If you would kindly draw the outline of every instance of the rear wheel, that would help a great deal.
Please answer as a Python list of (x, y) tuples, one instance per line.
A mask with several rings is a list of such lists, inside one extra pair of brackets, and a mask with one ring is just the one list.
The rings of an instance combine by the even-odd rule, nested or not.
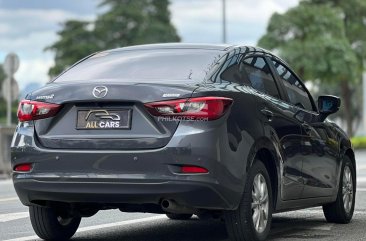
[(272, 219), (272, 190), (269, 175), (262, 161), (256, 160), (249, 172), (247, 178), (243, 196), (240, 204), (237, 210), (225, 212), (225, 221), (230, 240), (235, 241), (261, 241), (265, 240), (269, 233)]
[(190, 219), (193, 215), (194, 214), (179, 214), (167, 213), (166, 215), (169, 219), (176, 220), (186, 220)]
[(334, 203), (327, 204), (323, 206), (323, 211), (327, 221), (334, 223), (341, 223), (345, 224), (350, 222), (353, 216), (355, 203), (356, 185), (356, 175), (354, 167), (350, 159), (346, 156), (344, 159), (339, 186), (337, 198)]
[(39, 237), (46, 240), (68, 240), (74, 235), (78, 228), (80, 223), (81, 219), (80, 217), (62, 217), (62, 215), (58, 215), (52, 208), (41, 207), (35, 206), (30, 206), (29, 209), (31, 223), (34, 230)]

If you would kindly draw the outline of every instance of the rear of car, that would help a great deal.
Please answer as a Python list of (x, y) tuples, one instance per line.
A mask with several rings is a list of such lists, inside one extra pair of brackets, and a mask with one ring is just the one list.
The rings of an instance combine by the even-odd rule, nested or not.
[(12, 144), (12, 161), (14, 186), (23, 204), (30, 206), (37, 205), (59, 209), (71, 207), (83, 216), (88, 216), (90, 209), (96, 210), (114, 207), (126, 211), (169, 212), (194, 212), (199, 209), (233, 209), (240, 198), (240, 185), (227, 185), (231, 170), (221, 165), (217, 150), (219, 145), (228, 145), (219, 141), (227, 133), (226, 122), (233, 100), (227, 96), (197, 96), (195, 91), (206, 76), (213, 64), (225, 52), (219, 49), (143, 49), (117, 50), (98, 53), (75, 65), (46, 86), (28, 95), (20, 104), (18, 112), (19, 122)]

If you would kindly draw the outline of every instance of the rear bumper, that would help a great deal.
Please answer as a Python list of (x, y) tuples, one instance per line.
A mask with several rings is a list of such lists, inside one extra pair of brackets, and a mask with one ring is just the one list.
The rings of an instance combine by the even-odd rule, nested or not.
[[(30, 205), (39, 201), (54, 201), (70, 203), (82, 203), (159, 204), (162, 199), (171, 199), (182, 205), (193, 208), (208, 209), (231, 210), (237, 208), (242, 195), (245, 183), (246, 158), (245, 147), (239, 148), (240, 152), (231, 150), (228, 141), (226, 124), (214, 121), (209, 123), (198, 123), (180, 124), (168, 145), (160, 149), (127, 151), (113, 150), (84, 150), (48, 149), (41, 146), (34, 135), (33, 126), (19, 125), (13, 139), (11, 150), (12, 166), (23, 163), (33, 163), (33, 170), (29, 173), (13, 173), (14, 188), (23, 204)], [(179, 165), (192, 165), (204, 167), (210, 171), (206, 174), (196, 174), (188, 175), (177, 172)]]
[(116, 204), (160, 204), (163, 199), (173, 200), (182, 205), (193, 208), (212, 209), (231, 209), (231, 201), (221, 195), (219, 191), (220, 187), (216, 187), (212, 185), (200, 183), (188, 182), (170, 181), (159, 183), (127, 183), (115, 182), (111, 183), (101, 182), (85, 182), (39, 181), (32, 179), (14, 179), (14, 185), (17, 193), (23, 204), (28, 205), (38, 201), (53, 201), (71, 203)]

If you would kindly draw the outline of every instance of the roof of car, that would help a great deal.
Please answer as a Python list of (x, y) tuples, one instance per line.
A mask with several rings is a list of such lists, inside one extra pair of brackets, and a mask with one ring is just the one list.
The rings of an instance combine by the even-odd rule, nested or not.
[(220, 44), (207, 44), (187, 43), (160, 43), (156, 44), (149, 44), (130, 46), (113, 49), (107, 50), (101, 52), (119, 52), (124, 51), (143, 50), (166, 49), (194, 49), (209, 50), (226, 51), (230, 51), (230, 50), (239, 48), (240, 49), (252, 52), (262, 52), (267, 53), (273, 55), (270, 51), (263, 49), (259, 47), (255, 47), (246, 45), (242, 45)]
[(93, 54), (113, 52), (117, 52), (147, 50), (169, 49), (174, 50), (182, 49), (207, 50), (223, 51), (227, 52), (233, 50), (239, 50), (238, 54), (239, 53), (259, 52), (275, 56), (275, 55), (269, 51), (263, 48), (246, 45), (241, 45), (219, 44), (213, 44), (191, 43), (159, 43), (155, 44), (149, 44), (130, 46), (112, 49), (107, 50), (95, 53)]
[(225, 44), (203, 44), (183, 43), (160, 43), (158, 44), (152, 44), (138, 45), (119, 48), (111, 50), (112, 51), (118, 51), (139, 50), (160, 49), (198, 49), (217, 50), (221, 51), (220, 50), (224, 51), (232, 47), (233, 47), (233, 45)]

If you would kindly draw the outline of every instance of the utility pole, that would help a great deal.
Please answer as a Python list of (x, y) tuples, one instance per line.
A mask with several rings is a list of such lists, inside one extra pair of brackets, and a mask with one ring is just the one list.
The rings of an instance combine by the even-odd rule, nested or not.
[(222, 16), (222, 22), (223, 26), (222, 27), (223, 32), (222, 35), (222, 42), (225, 43), (226, 43), (226, 0), (222, 0), (222, 11), (223, 9)]

